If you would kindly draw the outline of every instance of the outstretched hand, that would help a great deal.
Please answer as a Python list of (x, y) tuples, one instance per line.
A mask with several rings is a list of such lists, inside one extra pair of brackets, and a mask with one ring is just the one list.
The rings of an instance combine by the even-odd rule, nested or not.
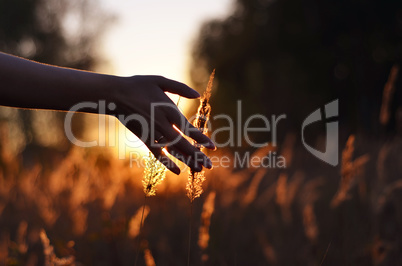
[[(24, 108), (49, 109), (64, 111), (71, 111), (71, 107), (83, 102), (96, 102), (102, 100), (115, 103), (117, 109), (108, 114), (117, 116), (123, 124), (143, 141), (151, 151), (165, 166), (176, 174), (180, 173), (180, 169), (167, 157), (161, 148), (165, 147), (168, 152), (191, 167), (195, 171), (201, 171), (203, 166), (211, 168), (212, 164), (208, 157), (192, 145), (182, 134), (186, 135), (198, 143), (212, 150), (215, 146), (210, 139), (192, 126), (164, 92), (170, 92), (188, 98), (196, 98), (200, 96), (196, 91), (181, 83), (158, 76), (143, 76), (121, 77), (71, 69), (42, 64), (6, 54), (0, 52), (0, 82), (2, 86), (0, 90), (0, 105)], [(87, 110), (79, 110), (83, 112), (95, 112), (91, 107)]]
[(188, 98), (196, 98), (200, 97), (199, 93), (182, 83), (159, 76), (132, 76), (125, 79), (122, 86), (114, 90), (112, 96), (112, 101), (116, 103), (117, 107), (113, 114), (123, 115), (126, 119), (119, 119), (123, 124), (146, 144), (149, 149), (168, 169), (177, 174), (181, 173), (179, 167), (167, 156), (162, 148), (166, 148), (169, 153), (185, 163), (192, 169), (197, 172), (201, 171), (203, 166), (207, 168), (211, 168), (212, 164), (209, 158), (190, 143), (183, 135), (186, 135), (198, 143), (210, 149), (215, 149), (214, 143), (191, 124), (179, 110), (177, 107), (165, 93), (168, 92)]

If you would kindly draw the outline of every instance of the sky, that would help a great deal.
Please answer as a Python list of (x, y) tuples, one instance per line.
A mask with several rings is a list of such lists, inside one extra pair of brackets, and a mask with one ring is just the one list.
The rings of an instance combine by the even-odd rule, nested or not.
[(102, 48), (104, 55), (110, 61), (112, 74), (127, 76), (142, 74), (162, 75), (169, 78), (189, 83), (188, 70), (192, 43), (198, 33), (202, 23), (210, 19), (222, 17), (230, 13), (232, 0), (205, 0), (201, 1), (189, 0), (173, 0), (169, 1), (163, 0), (101, 0), (105, 9), (117, 16), (117, 20), (114, 25), (110, 27), (104, 38)]
[[(206, 0), (202, 1), (188, 0), (173, 0), (169, 1), (163, 0), (100, 0), (105, 10), (117, 16), (116, 21), (107, 31), (101, 44), (101, 51), (106, 60), (110, 63), (111, 67), (106, 69), (108, 73), (121, 76), (144, 75), (161, 75), (190, 85), (189, 73), (190, 55), (192, 44), (198, 34), (202, 23), (211, 19), (222, 18), (231, 13), (233, 0)], [(115, 146), (120, 158), (120, 154), (139, 150), (147, 154), (148, 150), (133, 134), (120, 125), (117, 125), (117, 140), (119, 144)], [(185, 113), (189, 103), (195, 103), (190, 100), (181, 99), (179, 108)], [(132, 149), (123, 142), (127, 139), (135, 140), (137, 148)], [(102, 129), (98, 130), (97, 127), (93, 127), (93, 134), (97, 135)], [(105, 130), (115, 139), (110, 128)], [(178, 97), (172, 97), (175, 103)]]

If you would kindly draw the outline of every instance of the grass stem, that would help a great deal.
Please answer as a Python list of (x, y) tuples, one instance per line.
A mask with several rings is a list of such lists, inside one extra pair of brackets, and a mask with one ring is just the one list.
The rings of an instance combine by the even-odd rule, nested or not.
[(140, 226), (138, 238), (137, 242), (137, 246), (138, 246), (136, 255), (135, 264), (133, 265), (137, 266), (138, 256), (139, 258), (141, 240), (142, 232), (143, 221), (145, 208), (146, 202), (146, 197), (147, 199), (146, 195), (144, 198), (144, 202), (142, 210)]
[(193, 203), (194, 202), (190, 201), (190, 208), (189, 225), (188, 242), (188, 251), (187, 266), (190, 266), (191, 248), (191, 241), (192, 227), (192, 223)]

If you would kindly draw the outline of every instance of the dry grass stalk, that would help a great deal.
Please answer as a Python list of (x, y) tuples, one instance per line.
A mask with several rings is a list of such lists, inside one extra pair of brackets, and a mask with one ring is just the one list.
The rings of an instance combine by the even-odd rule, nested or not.
[(143, 205), (145, 206), (139, 208), (136, 213), (137, 214), (133, 215), (129, 222), (128, 231), (128, 237), (133, 239), (134, 238), (138, 236), (140, 232), (140, 229), (144, 221), (148, 215), (150, 211), (150, 207), (146, 205)]
[(40, 233), (40, 237), (43, 247), (43, 251), (45, 259), (45, 266), (54, 266), (71, 265), (75, 265), (75, 258), (74, 256), (70, 256), (62, 258), (57, 258), (57, 257), (54, 252), (54, 248), (51, 244), (50, 246), (50, 241), (46, 234), (45, 230), (42, 229)]
[[(191, 169), (190, 170), (186, 187), (187, 195), (190, 200), (190, 218), (188, 240), (188, 250), (187, 265), (190, 266), (191, 245), (192, 223), (192, 217), (193, 201), (201, 195), (203, 191), (202, 185), (205, 179), (204, 171), (196, 172)], [(211, 93), (215, 71), (214, 69), (210, 76), (207, 87), (200, 101), (200, 105), (199, 105), (196, 118), (193, 123), (194, 127), (196, 127), (202, 134), (207, 134), (208, 130), (208, 121), (210, 116), (211, 108), (209, 101)], [(202, 151), (202, 145), (194, 141), (193, 144), (198, 150)]]
[(195, 198), (199, 198), (203, 191), (202, 186), (202, 185), (205, 180), (205, 176), (203, 171), (198, 173), (191, 170), (190, 169), (190, 174), (188, 180), (187, 187), (186, 185), (187, 195), (191, 202), (193, 202)]
[(9, 234), (11, 233), (7, 232), (3, 232), (0, 236), (0, 262), (6, 262), (8, 257), (9, 257), (10, 236)]
[(277, 204), (281, 207), (281, 211), (283, 220), (288, 223), (291, 222), (292, 217), (291, 212), (291, 206), (293, 202), (299, 188), (304, 178), (303, 174), (299, 172), (296, 172), (292, 179), (290, 183), (288, 183), (288, 178), (286, 174), (282, 173), (279, 177), (277, 181), (276, 192), (276, 200)]
[(393, 182), (384, 188), (377, 200), (377, 202), (376, 211), (378, 212), (384, 207), (387, 202), (392, 196), (393, 193), (398, 190), (402, 190), (402, 180), (398, 180)]
[(144, 250), (144, 255), (145, 265), (148, 266), (156, 266), (155, 261), (149, 248), (148, 248)]
[(142, 181), (143, 186), (144, 190), (145, 196), (152, 196), (156, 195), (156, 189), (158, 185), (162, 182), (165, 177), (166, 173), (166, 167), (151, 153), (149, 153), (149, 155), (146, 159), (146, 166), (144, 172), (144, 177)]
[(279, 206), (283, 206), (286, 204), (287, 182), (287, 175), (283, 173), (279, 176), (279, 177), (277, 181), (276, 192), (276, 201)]
[(144, 250), (144, 257), (145, 265), (148, 266), (155, 266), (156, 264), (154, 258), (150, 249), (149, 248), (148, 241), (145, 240), (141, 242), (141, 245)]
[(46, 225), (51, 226), (55, 223), (61, 212), (56, 208), (56, 204), (53, 199), (51, 193), (43, 193), (42, 188), (38, 184), (42, 176), (42, 169), (40, 165), (36, 164), (30, 171), (23, 171), (21, 174), (18, 185), (25, 197), (30, 201), (35, 202), (38, 207), (38, 212), (41, 217), (46, 224)]
[(28, 248), (28, 246), (26, 242), (26, 237), (27, 233), (28, 223), (25, 221), (21, 221), (17, 230), (17, 234), (16, 239), (17, 246), (19, 253), (24, 254), (27, 252)]
[(258, 188), (263, 178), (267, 172), (267, 168), (260, 167), (255, 174), (247, 191), (243, 199), (242, 204), (243, 206), (247, 206), (252, 202), (254, 201), (257, 195)]
[(89, 194), (90, 187), (88, 184), (89, 182), (88, 177), (85, 173), (80, 173), (77, 180), (76, 179), (74, 183), (74, 187), (71, 191), (70, 202), (71, 209), (74, 209), (88, 202), (88, 200), (90, 193)]
[[(212, 86), (215, 73), (215, 69), (210, 76), (208, 84), (206, 89), (200, 101), (200, 104), (197, 112), (197, 116), (193, 124), (195, 127), (203, 133), (206, 134), (208, 130), (207, 124), (210, 116), (211, 108), (209, 104), (209, 98), (210, 100)], [(195, 172), (191, 170), (190, 171), (186, 188), (187, 192), (187, 195), (191, 202), (193, 202), (195, 198), (200, 197), (203, 191), (202, 189), (202, 185), (205, 180), (205, 176), (203, 171), (199, 172)], [(202, 147), (201, 144), (194, 142), (194, 146), (201, 151)]]
[(388, 170), (386, 166), (386, 162), (391, 149), (391, 145), (386, 143), (387, 144), (382, 145), (382, 146), (380, 149), (377, 160), (377, 172), (378, 178), (380, 181), (381, 182), (385, 182)]
[(331, 207), (336, 207), (342, 202), (348, 199), (350, 196), (348, 193), (355, 183), (356, 179), (361, 175), (363, 167), (369, 159), (369, 155), (365, 155), (361, 156), (353, 161), (354, 146), (355, 138), (352, 134), (348, 139), (345, 147), (342, 153), (341, 172), (341, 181), (338, 190), (336, 194), (331, 202)]
[(324, 178), (320, 177), (308, 181), (304, 184), (301, 195), (300, 199), (300, 203), (304, 206), (305, 205), (312, 204), (318, 200), (320, 196), (320, 191), (322, 190), (318, 188), (324, 184)]
[(264, 231), (262, 231), (258, 233), (257, 237), (261, 247), (262, 247), (263, 254), (270, 265), (276, 265), (277, 263), (277, 256), (273, 246), (267, 239), (265, 236), (265, 235)]
[(80, 205), (74, 210), (72, 210), (71, 218), (72, 218), (73, 223), (73, 227), (72, 229), (74, 234), (79, 236), (84, 234), (85, 233), (87, 229), (87, 225), (88, 211), (84, 206)]
[(306, 236), (311, 242), (316, 242), (318, 235), (318, 228), (316, 220), (316, 216), (314, 211), (314, 207), (312, 203), (308, 203), (310, 204), (305, 205), (303, 209), (303, 223)]
[(211, 217), (214, 211), (215, 198), (216, 194), (213, 190), (212, 192), (210, 192), (205, 201), (203, 205), (203, 210), (201, 216), (201, 225), (199, 229), (199, 237), (198, 244), (200, 248), (204, 251), (208, 246), (209, 238), (210, 240), (209, 229), (210, 225)]
[(364, 165), (368, 162), (370, 158), (369, 155), (366, 154), (358, 158), (354, 161), (355, 171), (356, 176), (358, 184), (358, 190), (360, 198), (363, 200), (366, 198), (367, 194), (367, 186), (366, 181), (364, 178), (364, 173), (363, 175), (364, 169)]
[(398, 77), (399, 69), (399, 65), (395, 64), (391, 69), (387, 82), (384, 87), (383, 96), (379, 119), (381, 124), (384, 126), (388, 124), (390, 117), (390, 108), (391, 102), (395, 89), (395, 84)]
[(315, 179), (308, 181), (303, 187), (299, 203), (300, 202), (302, 210), (304, 230), (306, 236), (312, 243), (316, 243), (319, 233), (319, 228), (317, 222), (316, 215), (314, 209), (314, 203), (318, 200), (320, 191), (322, 190), (318, 188), (324, 184), (323, 178), (315, 178)]
[[(143, 188), (144, 194), (145, 192), (144, 204), (142, 208), (142, 211), (138, 210), (135, 216), (130, 220), (129, 229), (129, 237), (134, 238), (142, 233), (141, 231), (144, 221), (148, 214), (150, 209), (145, 203), (147, 197), (156, 195), (156, 189), (158, 185), (162, 182), (166, 175), (166, 167), (149, 151), (149, 155), (146, 159), (146, 165), (144, 171), (144, 176), (142, 182)], [(140, 249), (138, 249), (136, 254), (135, 265), (137, 265), (139, 254)], [(138, 246), (140, 246), (140, 236), (138, 239)], [(151, 252), (148, 250), (149, 254)], [(146, 252), (147, 250), (143, 251)]]
[(40, 194), (35, 194), (36, 196), (36, 201), (38, 206), (40, 206), (39, 211), (40, 216), (41, 216), (44, 221), (48, 226), (52, 226), (56, 221), (60, 214), (60, 211), (56, 209), (55, 205), (51, 197), (48, 195), (42, 193)]
[(285, 158), (286, 166), (288, 167), (292, 164), (294, 146), (296, 141), (296, 137), (295, 134), (287, 134), (284, 141), (282, 145), (281, 151), (281, 155)]
[(293, 202), (296, 197), (298, 191), (304, 179), (304, 173), (298, 171), (293, 174), (291, 181), (288, 186), (287, 200), (287, 204), (290, 206)]
[(111, 184), (105, 188), (105, 190), (103, 194), (103, 204), (105, 209), (109, 210), (114, 204), (117, 196), (121, 188), (121, 185), (118, 183), (120, 182), (112, 182), (112, 184)]

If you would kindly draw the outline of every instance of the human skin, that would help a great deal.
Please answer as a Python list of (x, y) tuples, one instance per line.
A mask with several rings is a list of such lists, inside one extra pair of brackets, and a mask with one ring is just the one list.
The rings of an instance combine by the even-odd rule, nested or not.
[[(82, 102), (98, 102), (102, 100), (116, 105), (116, 110), (107, 114), (118, 117), (125, 117), (136, 114), (144, 118), (148, 127), (155, 128), (154, 132), (144, 129), (144, 123), (132, 120), (124, 125), (141, 139), (155, 156), (170, 170), (176, 174), (180, 174), (180, 169), (162, 150), (161, 145), (154, 145), (158, 142), (162, 143), (171, 154), (183, 161), (196, 172), (202, 171), (202, 167), (211, 168), (212, 164), (208, 157), (193, 146), (183, 135), (186, 135), (195, 141), (210, 149), (215, 149), (215, 145), (209, 138), (193, 127), (165, 93), (170, 92), (188, 98), (196, 98), (200, 97), (199, 93), (182, 83), (159, 76), (139, 76), (123, 77), (103, 74), (43, 64), (0, 52), (0, 105), (21, 108), (44, 109), (63, 111), (69, 111), (72, 106)], [(80, 109), (80, 112), (96, 113), (95, 109)], [(151, 116), (151, 107), (156, 104), (161, 107), (153, 109), (155, 115)], [(149, 132), (145, 137), (142, 132)], [(175, 130), (174, 125), (181, 131)]]

